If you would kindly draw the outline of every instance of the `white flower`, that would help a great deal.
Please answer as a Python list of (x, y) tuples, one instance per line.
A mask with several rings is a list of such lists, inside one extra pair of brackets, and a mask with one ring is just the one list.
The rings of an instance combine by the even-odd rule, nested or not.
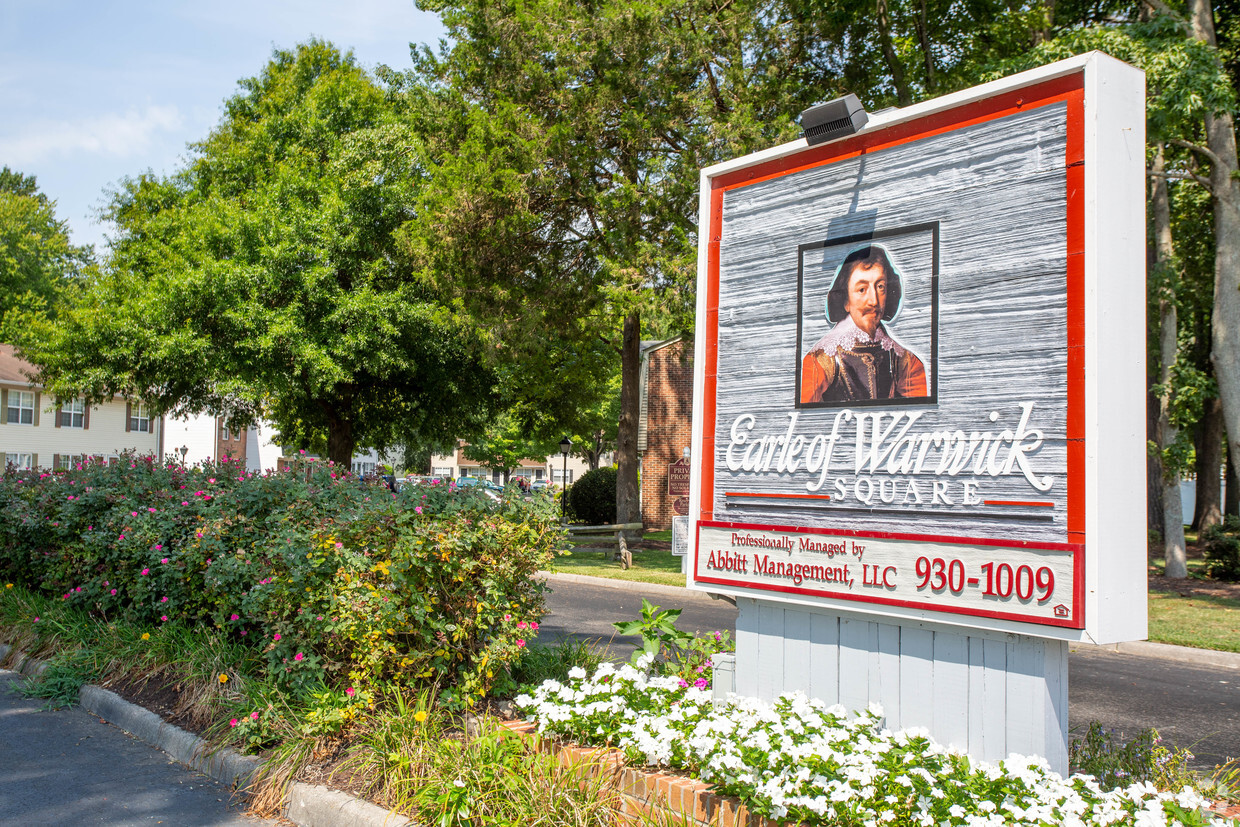
[(569, 679), (580, 680), (586, 678), (587, 673), (586, 673), (585, 669), (579, 666), (575, 666), (569, 670), (568, 675)]

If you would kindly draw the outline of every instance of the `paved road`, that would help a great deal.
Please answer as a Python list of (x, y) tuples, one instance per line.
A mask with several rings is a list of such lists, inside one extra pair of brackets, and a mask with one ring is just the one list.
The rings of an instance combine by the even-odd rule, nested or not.
[[(1146, 727), (1156, 727), (1166, 742), (1191, 750), (1196, 757), (1192, 766), (1207, 771), (1231, 757), (1240, 757), (1240, 669), (1212, 668), (1163, 659), (1115, 653), (1091, 648), (1069, 654), (1069, 728), (1085, 728), (1093, 719), (1121, 733), (1133, 733)], [(611, 621), (634, 619), (641, 613), (641, 584), (606, 586), (556, 580), (548, 600), (549, 613), (541, 625), (540, 638), (545, 641), (566, 637), (605, 643), (615, 659), (627, 659), (638, 639), (614, 636)], [(686, 591), (674, 597), (652, 594), (650, 601), (665, 608), (684, 608), (678, 627), (690, 631), (735, 630), (736, 610), (731, 604)]]
[(45, 712), (42, 701), (24, 698), (15, 687), (22, 678), (12, 671), (0, 670), (0, 824), (28, 826), (89, 824), (118, 826), (163, 824), (181, 827), (254, 827), (278, 823), (244, 816), (243, 808), (232, 803), (230, 790), (177, 764), (163, 752), (141, 742), (79, 708)]

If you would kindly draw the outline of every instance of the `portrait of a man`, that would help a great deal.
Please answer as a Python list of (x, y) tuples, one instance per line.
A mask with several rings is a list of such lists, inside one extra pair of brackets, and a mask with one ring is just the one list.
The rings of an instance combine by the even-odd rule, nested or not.
[(921, 358), (894, 337), (888, 327), (900, 313), (904, 291), (903, 279), (887, 250), (881, 244), (869, 243), (850, 251), (839, 265), (826, 298), (826, 319), (833, 327), (808, 349), (802, 360), (799, 395), (801, 403), (840, 403), (929, 397), (925, 366)]

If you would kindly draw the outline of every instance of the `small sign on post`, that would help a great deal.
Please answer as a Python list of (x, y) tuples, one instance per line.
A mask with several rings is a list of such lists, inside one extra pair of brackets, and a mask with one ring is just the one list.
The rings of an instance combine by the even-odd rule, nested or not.
[(673, 555), (682, 557), (688, 554), (689, 532), (690, 528), (688, 516), (676, 516), (672, 518), (672, 548), (671, 550)]
[(687, 497), (690, 492), (691, 462), (683, 458), (668, 464), (668, 495), (672, 497)]

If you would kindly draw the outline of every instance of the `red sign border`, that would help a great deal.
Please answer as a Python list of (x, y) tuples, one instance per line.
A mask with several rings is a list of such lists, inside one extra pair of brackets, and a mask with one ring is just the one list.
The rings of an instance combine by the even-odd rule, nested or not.
[[(919, 118), (878, 129), (711, 178), (706, 274), (704, 388), (702, 409), (703, 425), (697, 456), (713, 459), (701, 465), (698, 522), (716, 526), (744, 525), (714, 521), (716, 406), (718, 371), (720, 245), (724, 192), (1038, 108), (1059, 103), (1067, 104), (1065, 161), (1066, 231), (1066, 271), (1067, 412), (1066, 433), (1067, 466), (1065, 516), (1068, 542), (1057, 547), (1073, 549), (1076, 587), (1071, 621), (1038, 619), (1025, 622), (1078, 629), (1084, 629), (1084, 544), (1086, 532), (1085, 355), (1085, 208), (1084, 66), (1077, 71)], [(994, 538), (954, 538), (926, 535), (851, 532), (855, 535), (1016, 547), (1036, 547), (1036, 544), (1014, 544)], [(1011, 617), (1004, 613), (933, 609), (916, 609), (999, 618)], [(734, 584), (697, 576), (696, 558), (692, 583)], [(804, 527), (751, 526), (782, 531), (813, 531)], [(803, 589), (772, 587), (766, 590), (809, 594)], [(865, 602), (902, 605), (906, 603), (868, 597)], [(830, 533), (848, 533), (830, 529), (822, 529)]]
[[(706, 583), (756, 591), (770, 591), (825, 599), (894, 606), (928, 612), (983, 617), (1075, 629), (1084, 629), (1084, 598), (1085, 592), (1084, 545), (1079, 543), (1015, 542), (1001, 540), (828, 528), (787, 526), (698, 520), (694, 547), (693, 578), (695, 583)], [(963, 545), (1067, 551), (1073, 554), (1073, 576), (1072, 617), (1060, 620), (1011, 612), (952, 607), (928, 606), (924, 603), (880, 597), (838, 594), (827, 594), (811, 589), (762, 583), (739, 583), (734, 580), (699, 575), (700, 535), (703, 527), (730, 530), (752, 530), (785, 532), (795, 534), (836, 535), (882, 539), (921, 541)]]

